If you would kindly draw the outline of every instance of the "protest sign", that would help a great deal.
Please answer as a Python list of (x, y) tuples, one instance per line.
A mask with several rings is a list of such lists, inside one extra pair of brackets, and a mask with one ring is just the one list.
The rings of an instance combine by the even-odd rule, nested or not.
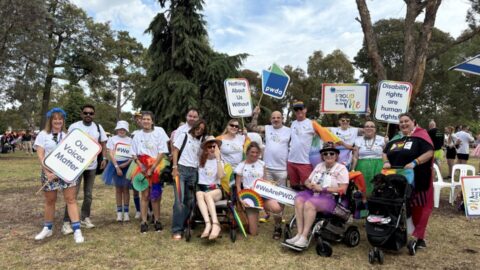
[(290, 78), (288, 74), (276, 64), (274, 63), (269, 71), (263, 69), (262, 74), (262, 93), (266, 95), (270, 96), (274, 98), (281, 99), (285, 96), (286, 90), (290, 81)]
[(335, 114), (345, 112), (355, 114), (365, 114), (368, 108), (369, 88), (369, 84), (332, 84), (328, 83), (326, 84), (322, 84), (321, 101), (321, 113), (330, 113)]
[(241, 78), (232, 78), (224, 80), (224, 84), (226, 96), (228, 110), (231, 117), (250, 117), (252, 114), (252, 106), (251, 97), (248, 80)]
[(378, 90), (375, 111), (375, 117), (378, 121), (395, 124), (399, 123), (398, 115), (402, 113), (406, 113), (408, 110), (411, 96), (412, 92), (412, 86), (409, 82), (387, 81), (381, 81), (378, 86)]
[(75, 129), (69, 133), (61, 143), (45, 158), (44, 163), (47, 168), (64, 181), (70, 183), (76, 180), (97, 156), (101, 152), (101, 147), (96, 140), (92, 138), (86, 133), (79, 129)]
[(253, 189), (256, 192), (261, 196), (269, 199), (273, 199), (281, 203), (293, 206), (294, 202), (297, 192), (293, 190), (283, 186), (278, 186), (271, 182), (259, 179), (255, 181)]
[(465, 213), (467, 217), (480, 217), (480, 176), (462, 176), (461, 179), (462, 190), (464, 203)]
[(132, 156), (131, 150), (130, 152), (131, 147), (129, 144), (121, 143), (117, 143), (115, 146), (115, 156), (118, 157), (122, 157), (131, 158)]

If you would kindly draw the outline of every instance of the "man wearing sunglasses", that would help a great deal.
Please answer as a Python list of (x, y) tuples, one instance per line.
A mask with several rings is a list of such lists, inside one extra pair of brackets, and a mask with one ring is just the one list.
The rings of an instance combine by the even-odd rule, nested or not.
[[(108, 138), (102, 126), (94, 122), (95, 108), (93, 105), (87, 104), (82, 107), (82, 112), (81, 114), (82, 120), (74, 123), (69, 127), (68, 132), (72, 131), (75, 129), (79, 129), (85, 132), (95, 139), (101, 144), (103, 157), (101, 164), (97, 164), (97, 160), (96, 157), (89, 166), (83, 173), (77, 181), (77, 197), (79, 192), (82, 179), (83, 179), (83, 184), (84, 198), (81, 210), (81, 224), (87, 228), (94, 228), (95, 226), (90, 219), (91, 206), (93, 197), (92, 195), (97, 166), (100, 166), (101, 169), (105, 168), (107, 163), (106, 142)], [(73, 233), (66, 207), (65, 209), (64, 224), (62, 228), (62, 234), (68, 234)]]

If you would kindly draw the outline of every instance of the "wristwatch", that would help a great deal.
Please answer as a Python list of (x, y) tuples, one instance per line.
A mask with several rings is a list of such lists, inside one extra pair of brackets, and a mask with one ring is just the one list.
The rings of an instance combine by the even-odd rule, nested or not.
[(173, 169), (177, 168), (178, 166), (177, 165), (173, 165), (172, 168)]

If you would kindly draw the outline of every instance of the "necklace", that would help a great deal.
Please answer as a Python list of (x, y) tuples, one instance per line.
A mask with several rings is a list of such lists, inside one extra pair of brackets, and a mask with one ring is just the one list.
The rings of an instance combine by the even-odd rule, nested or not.
[[(364, 135), (364, 140), (366, 149), (368, 150), (372, 150), (373, 147), (375, 142), (374, 138), (370, 139), (367, 140), (365, 136)], [(369, 146), (368, 141), (369, 141), (371, 140), (371, 144)]]

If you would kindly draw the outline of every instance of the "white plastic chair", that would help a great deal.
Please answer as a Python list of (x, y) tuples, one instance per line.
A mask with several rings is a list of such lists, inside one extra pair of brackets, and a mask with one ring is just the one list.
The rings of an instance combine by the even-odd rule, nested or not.
[[(461, 177), (469, 175), (470, 171), (471, 175), (475, 175), (475, 167), (471, 165), (463, 164), (455, 164), (452, 169), (451, 180), (451, 187), (450, 198), (449, 200), (450, 204), (453, 204), (455, 193), (455, 189), (457, 186), (461, 186)], [(455, 174), (457, 170), (461, 173), (460, 174), (456, 182), (455, 179)]]
[(437, 164), (435, 164), (433, 165), (435, 176), (436, 174), (436, 181), (433, 182), (434, 192), (434, 207), (437, 208), (439, 207), (440, 195), (442, 187), (443, 188), (448, 188), (452, 185), (450, 183), (446, 182), (443, 181), (443, 176), (442, 178), (440, 170)]

